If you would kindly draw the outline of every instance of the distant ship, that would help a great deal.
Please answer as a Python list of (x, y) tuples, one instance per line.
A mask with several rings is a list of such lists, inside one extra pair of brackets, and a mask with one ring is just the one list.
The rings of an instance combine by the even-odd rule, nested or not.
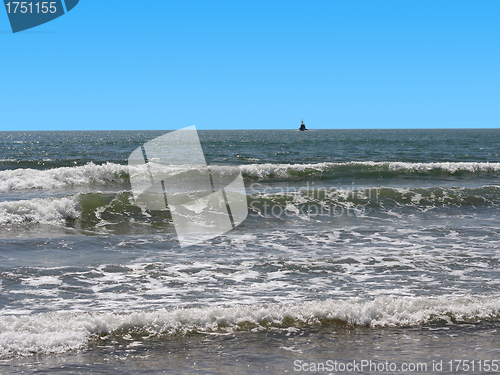
[(305, 125), (303, 119), (302, 120), (299, 130), (302, 131), (306, 131), (308, 130)]

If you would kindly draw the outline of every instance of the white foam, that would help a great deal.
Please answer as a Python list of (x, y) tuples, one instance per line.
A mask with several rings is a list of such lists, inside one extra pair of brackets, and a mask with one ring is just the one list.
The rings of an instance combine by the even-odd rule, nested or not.
[(389, 169), (396, 170), (426, 171), (441, 169), (448, 172), (453, 173), (460, 171), (478, 172), (479, 171), (500, 171), (500, 163), (494, 162), (443, 162), (421, 163), (397, 162), (382, 163), (364, 162), (353, 162), (353, 164), (364, 164), (376, 166), (384, 165), (388, 165)]
[(325, 322), (343, 322), (347, 324), (376, 327), (421, 325), (443, 320), (449, 323), (492, 319), (497, 320), (500, 316), (500, 296), (490, 297), (402, 297), (394, 298), (382, 297), (370, 301), (338, 300), (314, 301), (296, 304), (246, 305), (227, 307), (207, 307), (166, 310), (132, 312), (120, 314), (110, 312), (97, 314), (79, 313), (52, 313), (18, 316), (0, 316), (0, 358), (15, 356), (23, 356), (35, 353), (61, 353), (68, 350), (83, 348), (92, 337), (111, 335), (127, 336), (131, 330), (144, 332), (145, 335), (178, 335), (192, 332), (207, 333), (224, 333), (238, 331), (280, 329), (287, 330), (292, 326), (325, 324)]
[(0, 171), (0, 192), (5, 192), (14, 190), (35, 189), (55, 189), (64, 188), (69, 186), (82, 185), (97, 183), (103, 184), (115, 181), (122, 181), (122, 174), (128, 174), (128, 167), (124, 165), (109, 163), (98, 165), (91, 162), (83, 166), (69, 167), (63, 167), (45, 170), (25, 169), (21, 169)]
[(30, 286), (34, 286), (53, 285), (61, 285), (62, 281), (59, 277), (55, 276), (41, 276), (31, 279), (25, 279), (24, 283)]
[[(58, 189), (70, 186), (78, 186), (96, 183), (101, 184), (112, 182), (123, 182), (128, 179), (129, 169), (134, 167), (112, 163), (106, 163), (99, 166), (91, 162), (83, 166), (69, 167), (63, 167), (46, 170), (22, 169), (0, 171), (0, 193), (14, 190), (37, 189)], [(474, 162), (447, 162), (425, 163), (391, 162), (380, 162), (367, 161), (363, 162), (352, 162), (334, 163), (330, 162), (301, 164), (251, 164), (239, 166), (245, 176), (253, 178), (264, 178), (270, 176), (282, 178), (289, 177), (295, 173), (308, 171), (317, 172), (322, 172), (344, 166), (363, 166), (375, 168), (386, 168), (390, 170), (425, 171), (440, 169), (452, 173), (459, 171), (468, 171), (474, 173), (480, 171), (500, 171), (500, 163)], [(171, 166), (164, 166), (172, 174), (183, 172), (183, 168)]]
[(290, 172), (295, 171), (301, 171), (310, 170), (323, 171), (330, 167), (337, 165), (342, 165), (348, 163), (326, 163), (304, 164), (253, 164), (240, 166), (242, 173), (246, 176), (257, 178), (261, 178), (272, 175), (278, 177), (284, 178), (290, 176)]
[(244, 165), (240, 167), (244, 175), (255, 178), (263, 178), (271, 175), (282, 178), (291, 176), (291, 172), (303, 172), (307, 170), (321, 172), (337, 167), (348, 166), (363, 166), (377, 168), (381, 168), (386, 167), (390, 170), (397, 170), (418, 171), (420, 172), (440, 169), (452, 173), (459, 171), (467, 171), (471, 172), (486, 171), (500, 171), (500, 163), (492, 162), (440, 162), (422, 163), (400, 162), (380, 162), (366, 161), (360, 162), (355, 161), (351, 162), (334, 163), (330, 162), (302, 164), (256, 164)]
[(41, 198), (30, 200), (0, 202), (0, 226), (5, 225), (12, 225), (26, 223), (26, 222), (40, 224), (64, 224), (66, 218), (76, 219), (80, 214), (76, 195), (71, 197), (55, 198)]

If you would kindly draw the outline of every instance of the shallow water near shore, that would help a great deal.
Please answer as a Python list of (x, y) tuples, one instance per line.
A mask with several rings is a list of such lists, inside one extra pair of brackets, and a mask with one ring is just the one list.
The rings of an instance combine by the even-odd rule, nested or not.
[[(183, 337), (156, 338), (144, 340), (133, 336), (122, 339), (95, 340), (84, 350), (56, 355), (38, 355), (33, 358), (21, 358), (0, 362), (0, 368), (4, 374), (25, 372), (74, 374), (89, 373), (108, 373), (141, 374), (154, 373), (177, 374), (195, 373), (204, 374), (218, 374), (222, 373), (241, 374), (326, 373), (358, 373), (362, 374), (383, 373), (463, 373), (465, 367), (457, 360), (468, 361), (469, 370), (476, 374), (496, 372), (484, 370), (484, 364), (491, 364), (493, 358), (498, 358), (500, 351), (498, 321), (448, 326), (444, 324), (430, 326), (374, 329), (367, 327), (340, 326), (335, 324), (327, 326), (254, 333), (250, 332), (222, 335), (208, 335), (193, 334)], [(476, 368), (472, 371), (472, 361)]]

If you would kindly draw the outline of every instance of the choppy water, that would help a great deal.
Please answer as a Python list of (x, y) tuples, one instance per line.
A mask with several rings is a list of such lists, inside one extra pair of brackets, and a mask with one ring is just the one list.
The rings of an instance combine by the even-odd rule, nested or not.
[[(249, 215), (243, 224), (225, 235), (199, 245), (180, 249), (169, 211), (153, 211), (135, 204), (131, 192), (127, 159), (132, 150), (165, 132), (2, 132), (0, 138), (0, 372), (139, 373), (147, 371), (173, 373), (297, 373), (297, 363), (362, 360), (427, 363), (431, 374), (433, 361), (446, 361), (442, 373), (451, 373), (447, 360), (500, 360), (499, 330), (500, 318), (500, 249), (500, 130), (321, 130), (305, 132), (289, 131), (199, 131), (208, 164), (240, 166), (247, 187)], [(359, 373), (374, 373), (365, 368)]]

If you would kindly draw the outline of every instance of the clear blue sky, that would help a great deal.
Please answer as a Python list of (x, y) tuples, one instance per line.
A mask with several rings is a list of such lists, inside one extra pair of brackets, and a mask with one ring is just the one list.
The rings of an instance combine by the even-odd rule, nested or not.
[(0, 130), (90, 130), (175, 129), (195, 124), (200, 129), (298, 128), (301, 118), (309, 128), (471, 128), (500, 127), (500, 1), (429, 0), (407, 1), (397, 0), (253, 1), (173, 1), (165, 0), (121, 1), (82, 0), (71, 12), (51, 22), (28, 31), (12, 34), (6, 12), (0, 8), (0, 111)]

